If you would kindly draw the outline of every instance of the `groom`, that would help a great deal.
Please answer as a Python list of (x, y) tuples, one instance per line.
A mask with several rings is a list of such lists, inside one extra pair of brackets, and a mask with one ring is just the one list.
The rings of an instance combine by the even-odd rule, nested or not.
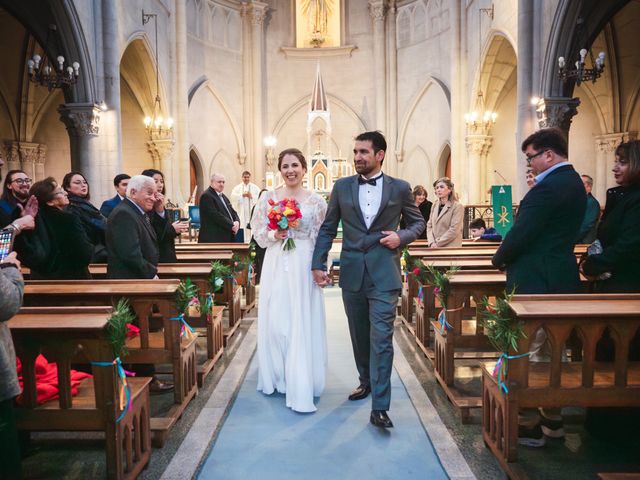
[[(390, 380), (393, 358), (393, 335), (397, 301), (402, 286), (398, 254), (398, 248), (415, 240), (425, 230), (425, 222), (415, 203), (408, 183), (382, 174), (381, 170), (387, 146), (384, 136), (378, 131), (361, 133), (355, 140), (354, 161), (358, 175), (340, 179), (333, 186), (326, 216), (318, 234), (312, 261), (313, 280), (322, 287), (330, 283), (326, 268), (327, 256), (337, 232), (338, 224), (342, 220), (343, 238), (340, 262), (340, 282), (360, 384), (349, 396), (349, 401), (362, 399), (372, 393), (372, 407), (370, 422), (377, 427), (388, 428), (394, 426), (387, 414), (390, 403)], [(402, 215), (407, 225), (405, 229), (397, 230)]]

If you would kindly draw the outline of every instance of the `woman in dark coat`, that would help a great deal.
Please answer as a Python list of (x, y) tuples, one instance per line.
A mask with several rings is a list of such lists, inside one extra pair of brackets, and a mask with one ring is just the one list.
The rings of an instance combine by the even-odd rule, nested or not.
[(157, 235), (159, 251), (159, 263), (177, 263), (177, 258), (175, 248), (175, 239), (183, 232), (188, 231), (188, 223), (179, 221), (173, 222), (166, 216), (164, 204), (165, 186), (164, 177), (161, 171), (154, 169), (146, 169), (140, 174), (153, 178), (156, 184), (158, 193), (158, 199), (154, 207), (154, 211), (151, 215), (151, 222)]
[(602, 253), (588, 256), (582, 264), (583, 272), (589, 276), (598, 276), (607, 272), (611, 274), (609, 278), (596, 281), (596, 292), (625, 293), (640, 292), (640, 141), (635, 140), (619, 145), (615, 153), (614, 176), (618, 186), (608, 190), (605, 209), (598, 228), (597, 237), (602, 246)]
[[(428, 194), (427, 190), (421, 185), (416, 185), (413, 189), (414, 200), (416, 205), (419, 209), (426, 223), (429, 219), (432, 206), (432, 202), (427, 200)], [(418, 238), (419, 239), (427, 239), (426, 228)], [(405, 228), (405, 223), (404, 218), (401, 218), (400, 225), (401, 229)]]
[[(602, 246), (602, 253), (590, 255), (582, 262), (582, 270), (586, 275), (599, 278), (595, 284), (595, 291), (610, 293), (640, 293), (640, 140), (623, 143), (616, 148), (613, 172), (618, 186), (608, 190), (605, 209), (598, 228), (597, 237)], [(585, 426), (592, 435), (612, 442), (624, 444), (635, 441), (640, 427), (640, 409), (636, 408), (588, 408)], [(596, 359), (600, 362), (613, 362), (615, 358), (615, 343), (606, 329), (596, 348)], [(640, 361), (640, 331), (631, 339), (622, 339), (630, 341), (629, 350), (629, 361)]]
[(88, 267), (93, 253), (93, 245), (89, 242), (79, 216), (64, 211), (69, 204), (67, 192), (58, 185), (53, 177), (49, 177), (44, 180), (34, 183), (29, 193), (37, 198), (39, 206), (38, 221), (46, 228), (50, 244), (47, 249), (50, 255), (46, 266), (38, 270), (32, 270), (32, 279), (86, 279), (91, 278)]
[(62, 188), (68, 193), (69, 205), (66, 210), (79, 218), (84, 229), (87, 237), (93, 246), (93, 251), (91, 263), (107, 263), (107, 255), (105, 235), (106, 233), (106, 219), (95, 206), (90, 203), (90, 193), (88, 183), (85, 178), (80, 172), (72, 171), (65, 175), (62, 182)]

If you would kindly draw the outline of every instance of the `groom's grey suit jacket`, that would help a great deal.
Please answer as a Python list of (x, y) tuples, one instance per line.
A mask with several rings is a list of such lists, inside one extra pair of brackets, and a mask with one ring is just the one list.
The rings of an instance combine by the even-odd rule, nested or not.
[(339, 179), (334, 185), (330, 198), (326, 216), (318, 235), (312, 259), (312, 269), (326, 270), (327, 257), (333, 240), (337, 234), (338, 224), (342, 220), (343, 235), (342, 248), (340, 259), (340, 287), (348, 291), (357, 291), (361, 288), (365, 267), (376, 286), (381, 291), (398, 290), (402, 288), (401, 275), (398, 256), (398, 249), (391, 250), (379, 243), (383, 236), (382, 231), (396, 231), (402, 215), (405, 220), (406, 228), (397, 231), (401, 242), (401, 247), (414, 241), (426, 228), (425, 222), (415, 203), (409, 184), (405, 181), (393, 178), (385, 174), (382, 178), (383, 184), (380, 208), (368, 230), (359, 204), (359, 190), (358, 175)]

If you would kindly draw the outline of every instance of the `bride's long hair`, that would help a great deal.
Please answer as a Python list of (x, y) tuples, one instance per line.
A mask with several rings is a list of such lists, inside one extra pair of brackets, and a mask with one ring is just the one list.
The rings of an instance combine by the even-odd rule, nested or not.
[(307, 171), (307, 162), (303, 154), (299, 149), (293, 148), (289, 148), (280, 152), (278, 159), (278, 169), (280, 172), (282, 162), (285, 155), (292, 155), (296, 157), (300, 162), (305, 171)]

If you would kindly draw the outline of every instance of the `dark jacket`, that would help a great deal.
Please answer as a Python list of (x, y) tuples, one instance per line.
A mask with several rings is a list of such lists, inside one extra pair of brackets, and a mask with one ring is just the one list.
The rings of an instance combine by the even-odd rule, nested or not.
[(611, 279), (596, 282), (596, 289), (601, 292), (619, 293), (640, 292), (640, 185), (625, 187), (616, 187), (608, 190), (605, 210), (598, 228), (597, 237), (603, 246), (603, 254), (588, 256), (583, 265), (584, 274), (595, 276), (605, 272), (612, 273)]
[(491, 241), (499, 242), (502, 241), (502, 237), (497, 231), (495, 228), (491, 227), (486, 229), (484, 234), (480, 236), (480, 240)]
[(85, 199), (72, 194), (68, 194), (70, 204), (67, 208), (68, 212), (78, 216), (81, 221), (87, 237), (93, 246), (94, 250), (92, 258), (92, 263), (105, 263), (107, 259), (107, 255), (105, 239), (106, 225), (106, 219), (95, 206)]
[(156, 234), (158, 240), (159, 256), (159, 263), (176, 263), (177, 259), (175, 247), (175, 240), (177, 234), (170, 221), (166, 213), (164, 218), (154, 211), (150, 214), (151, 222)]
[[(43, 225), (38, 214), (35, 219), (35, 230), (23, 230), (15, 237), (14, 244), (14, 250), (22, 264), (32, 269), (44, 269), (48, 264), (52, 254), (49, 250), (51, 243), (47, 230)], [(21, 211), (16, 202), (12, 202), (5, 200), (0, 200), (0, 228), (4, 228), (21, 216)]]
[[(378, 291), (387, 291), (400, 290), (402, 286), (399, 257), (399, 249), (392, 250), (379, 243), (384, 231), (396, 231), (400, 239), (400, 248), (414, 241), (425, 228), (425, 222), (414, 201), (409, 184), (403, 180), (393, 178), (385, 174), (382, 178), (383, 186), (380, 208), (368, 229), (359, 204), (359, 190), (358, 175), (342, 178), (335, 182), (331, 194), (325, 220), (320, 228), (312, 258), (312, 268), (326, 271), (327, 256), (337, 232), (339, 221), (343, 226), (343, 238), (340, 259), (340, 287), (349, 291), (357, 291), (361, 288), (366, 268)], [(407, 223), (406, 228), (397, 230), (402, 215)]]
[(91, 278), (88, 267), (93, 253), (93, 246), (89, 241), (79, 218), (75, 215), (47, 205), (41, 206), (38, 214), (39, 228), (46, 228), (51, 244), (47, 249), (50, 255), (48, 263), (40, 267), (32, 268), (31, 279), (86, 279)]
[(576, 243), (583, 244), (591, 244), (596, 238), (598, 224), (598, 220), (600, 217), (600, 203), (588, 192), (587, 197), (586, 212), (580, 228)]
[(119, 195), (117, 194), (112, 198), (104, 201), (100, 208), (100, 213), (104, 216), (102, 217), (108, 218), (110, 214), (117, 205), (122, 201)]
[(517, 217), (513, 226), (507, 234), (492, 260), (495, 266), (502, 269), (506, 268), (508, 291), (515, 286), (518, 293), (573, 293), (581, 291), (577, 262), (574, 253), (574, 246), (586, 206), (586, 193), (580, 177), (571, 165), (565, 165), (549, 173), (541, 182), (530, 189), (520, 203)]
[[(432, 202), (425, 200), (418, 207), (419, 210), (423, 217), (425, 224), (429, 219), (432, 207)], [(427, 239), (427, 233), (426, 228), (418, 237), (418, 239)], [(402, 217), (400, 223), (400, 229), (404, 229), (406, 227), (406, 223), (404, 217)]]
[[(200, 209), (200, 221), (201, 223), (198, 240), (199, 243), (222, 243), (235, 241), (235, 235), (231, 230), (235, 221), (239, 221), (238, 215), (233, 208), (229, 200), (224, 194), (220, 195), (210, 186), (201, 196), (199, 205)], [(227, 209), (225, 209), (223, 202), (227, 205)]]
[(131, 278), (152, 279), (157, 273), (157, 267), (159, 260), (159, 253), (156, 234), (150, 222), (146, 221), (144, 215), (131, 200), (125, 199), (113, 210), (107, 222), (106, 242), (109, 255), (108, 256), (107, 278)]

